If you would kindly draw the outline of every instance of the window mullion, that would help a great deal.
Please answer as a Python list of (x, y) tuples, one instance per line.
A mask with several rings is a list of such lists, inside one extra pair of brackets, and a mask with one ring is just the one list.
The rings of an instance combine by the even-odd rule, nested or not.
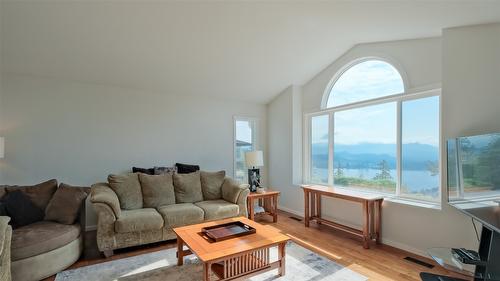
[(397, 141), (397, 146), (396, 173), (397, 177), (396, 184), (396, 194), (395, 194), (398, 198), (401, 194), (402, 178), (402, 101), (398, 101), (397, 104), (397, 136), (396, 143)]
[(334, 171), (334, 166), (333, 164), (334, 158), (334, 114), (333, 112), (329, 114), (329, 142), (328, 149), (329, 147), (328, 162), (328, 185), (333, 185), (334, 183), (333, 173)]

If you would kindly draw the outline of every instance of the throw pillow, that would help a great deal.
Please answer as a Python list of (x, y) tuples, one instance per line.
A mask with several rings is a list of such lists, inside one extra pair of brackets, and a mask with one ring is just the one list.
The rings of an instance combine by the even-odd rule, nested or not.
[(201, 171), (200, 174), (201, 183), (203, 195), (204, 200), (214, 200), (222, 198), (221, 187), (224, 181), (225, 175), (225, 171), (211, 172)]
[(121, 209), (130, 210), (137, 209), (141, 209), (143, 206), (143, 202), (141, 186), (139, 180), (137, 173), (131, 173), (123, 175), (108, 175), (108, 181), (110, 186), (112, 190), (116, 193), (119, 200)]
[(34, 204), (37, 207), (43, 211), (47, 206), (57, 188), (57, 180), (53, 179), (36, 185), (30, 186), (11, 186), (7, 187), (7, 193), (15, 191), (20, 191), (26, 195)]
[(139, 179), (141, 184), (142, 190), (143, 200), (143, 204), (145, 208), (154, 208), (162, 206), (167, 205), (175, 204), (175, 197), (172, 174), (167, 173), (162, 175), (153, 175), (139, 174)]
[(88, 188), (82, 187), (75, 187), (71, 186), (61, 183), (59, 187), (54, 194), (45, 211), (45, 215), (44, 220), (53, 221), (63, 224), (71, 225), (75, 223), (80, 212), (82, 204), (87, 197)]
[(171, 167), (154, 167), (154, 175), (159, 175), (167, 173), (171, 173), (172, 174), (177, 173), (177, 167), (175, 166)]
[(198, 171), (192, 173), (186, 174), (174, 174), (173, 177), (176, 203), (191, 203), (198, 202), (203, 200), (203, 196), (201, 186), (200, 176), (200, 172)]
[(145, 168), (133, 167), (132, 170), (133, 173), (142, 173), (152, 175), (154, 174), (154, 168)]
[(44, 212), (34, 204), (26, 194), (20, 190), (16, 190), (8, 193), (3, 200), (7, 213), (11, 218), (13, 228), (16, 228), (30, 224), (43, 220)]
[(200, 170), (200, 167), (197, 165), (190, 165), (186, 164), (176, 163), (175, 165), (177, 168), (177, 173), (182, 174), (192, 173)]

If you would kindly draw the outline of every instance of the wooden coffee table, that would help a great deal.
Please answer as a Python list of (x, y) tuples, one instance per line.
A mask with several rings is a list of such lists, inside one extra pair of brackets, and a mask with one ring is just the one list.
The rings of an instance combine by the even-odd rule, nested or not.
[[(244, 280), (252, 276), (262, 272), (278, 268), (278, 274), (281, 276), (285, 275), (285, 247), (286, 243), (290, 238), (271, 226), (262, 225), (243, 217), (233, 218), (203, 223), (189, 226), (174, 228), (177, 238), (177, 248), (178, 266), (183, 265), (183, 260), (184, 256), (192, 254), (196, 255), (203, 263), (203, 280), (207, 281), (210, 280), (212, 271), (220, 280)], [(253, 227), (256, 229), (256, 233), (245, 236), (238, 237), (218, 242), (211, 242), (201, 234), (201, 228), (230, 222), (232, 221), (240, 221)], [(278, 261), (270, 262), (269, 249), (274, 246), (278, 246)], [(188, 246), (189, 250), (184, 250), (184, 245)]]

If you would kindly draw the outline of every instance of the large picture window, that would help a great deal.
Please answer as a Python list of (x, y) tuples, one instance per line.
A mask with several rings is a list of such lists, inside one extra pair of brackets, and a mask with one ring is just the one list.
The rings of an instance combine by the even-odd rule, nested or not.
[(413, 93), (406, 93), (402, 77), (394, 66), (382, 60), (364, 60), (348, 68), (333, 80), (332, 84), (328, 90), (324, 108), (321, 112), (306, 114), (309, 137), (306, 164), (309, 172), (306, 176), (308, 182), (369, 191), (420, 201), (438, 202), (440, 198), (439, 127), (439, 89)]

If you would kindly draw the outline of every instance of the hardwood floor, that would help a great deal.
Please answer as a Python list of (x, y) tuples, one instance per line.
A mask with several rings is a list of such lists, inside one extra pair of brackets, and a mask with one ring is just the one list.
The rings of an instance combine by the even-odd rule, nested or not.
[[(365, 276), (372, 280), (386, 280), (390, 281), (409, 280), (420, 281), (419, 273), (423, 271), (439, 274), (449, 275), (464, 278), (463, 276), (451, 273), (436, 265), (432, 260), (422, 257), (385, 245), (370, 244), (371, 248), (367, 250), (362, 247), (359, 238), (337, 231), (325, 226), (313, 224), (308, 228), (304, 227), (304, 223), (291, 218), (295, 216), (279, 210), (278, 223), (272, 223), (272, 217), (265, 217), (259, 218), (259, 222), (272, 225), (291, 237), (293, 241), (319, 254), (329, 258), (344, 266)], [(94, 264), (143, 254), (170, 248), (176, 247), (175, 241), (170, 241), (120, 250), (116, 251), (113, 257), (106, 259), (98, 252), (95, 239), (95, 232), (87, 232), (84, 254), (82, 258), (70, 268), (76, 268)], [(408, 256), (414, 257), (437, 266), (431, 269), (403, 259)], [(44, 280), (49, 281), (55, 280), (55, 275)]]

